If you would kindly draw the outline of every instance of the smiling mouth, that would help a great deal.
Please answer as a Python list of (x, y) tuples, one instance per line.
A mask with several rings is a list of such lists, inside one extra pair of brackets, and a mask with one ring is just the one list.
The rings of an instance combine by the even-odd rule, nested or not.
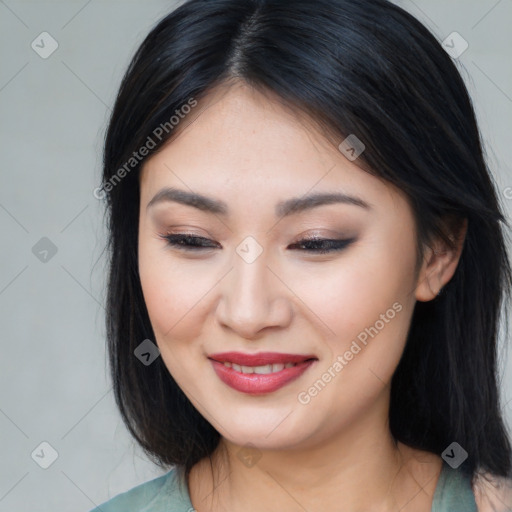
[(209, 355), (208, 358), (224, 364), (227, 362), (235, 365), (255, 368), (269, 365), (280, 364), (301, 363), (308, 360), (317, 359), (316, 355), (310, 354), (296, 354), (272, 352), (249, 353), (233, 351), (228, 352), (223, 352)]
[(314, 356), (307, 355), (269, 353), (251, 354), (236, 352), (212, 355), (208, 357), (219, 379), (230, 387), (240, 392), (252, 395), (271, 393), (283, 387), (301, 376), (319, 359)]
[[(222, 362), (227, 368), (231, 368), (236, 371), (245, 374), (259, 374), (261, 375), (277, 373), (287, 368), (291, 368), (296, 366), (301, 363), (288, 362), (286, 363), (277, 363), (264, 365), (254, 366), (239, 365), (235, 363), (228, 361)], [(305, 361), (311, 361), (314, 359), (306, 359)]]

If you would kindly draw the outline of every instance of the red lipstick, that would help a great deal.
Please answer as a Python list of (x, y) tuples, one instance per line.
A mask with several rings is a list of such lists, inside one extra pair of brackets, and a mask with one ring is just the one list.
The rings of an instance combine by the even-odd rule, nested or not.
[[(209, 358), (216, 373), (223, 382), (236, 390), (249, 394), (262, 394), (275, 391), (301, 376), (317, 359), (314, 355), (289, 354), (272, 352), (264, 352), (253, 354), (237, 352), (226, 352), (209, 355)], [(260, 373), (254, 373), (254, 367), (261, 367), (256, 369)], [(250, 368), (240, 368), (244, 366)]]

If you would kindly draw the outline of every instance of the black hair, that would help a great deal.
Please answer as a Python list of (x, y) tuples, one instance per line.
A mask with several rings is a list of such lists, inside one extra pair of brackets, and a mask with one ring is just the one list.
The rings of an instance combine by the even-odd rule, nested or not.
[[(455, 440), (469, 453), (460, 469), (475, 477), (477, 470), (510, 478), (512, 450), (499, 402), (497, 356), (501, 308), (510, 297), (512, 274), (505, 241), (504, 218), (491, 174), (484, 159), (483, 146), (472, 102), (457, 66), (430, 30), (406, 11), (386, 0), (188, 0), (156, 24), (137, 50), (122, 80), (105, 137), (103, 177), (108, 218), (109, 275), (106, 318), (109, 361), (117, 405), (128, 429), (147, 454), (160, 466), (177, 466), (186, 476), (196, 462), (213, 454), (221, 435), (201, 416), (170, 375), (161, 358), (146, 367), (133, 354), (142, 340), (154, 338), (138, 275), (138, 219), (140, 203), (139, 178), (141, 166), (177, 134), (169, 120), (185, 104), (202, 99), (216, 87), (236, 79), (279, 98), (286, 105), (309, 116), (341, 141), (353, 133), (366, 145), (355, 164), (404, 191), (410, 203), (417, 227), (418, 257), (436, 235), (450, 244), (448, 225), (454, 229), (467, 220), (467, 233), (457, 270), (441, 295), (430, 302), (416, 302), (406, 347), (391, 381), (390, 428), (393, 438), (415, 448), (440, 454)], [(150, 148), (142, 158), (137, 149)]]

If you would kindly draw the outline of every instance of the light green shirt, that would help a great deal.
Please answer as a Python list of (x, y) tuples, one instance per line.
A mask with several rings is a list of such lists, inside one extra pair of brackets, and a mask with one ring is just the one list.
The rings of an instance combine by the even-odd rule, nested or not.
[[(185, 487), (179, 488), (177, 470), (173, 469), (164, 475), (137, 486), (124, 493), (118, 495), (89, 512), (195, 512), (190, 500), (189, 492)], [(443, 466), (435, 491), (431, 512), (478, 512), (469, 477), (445, 464)]]

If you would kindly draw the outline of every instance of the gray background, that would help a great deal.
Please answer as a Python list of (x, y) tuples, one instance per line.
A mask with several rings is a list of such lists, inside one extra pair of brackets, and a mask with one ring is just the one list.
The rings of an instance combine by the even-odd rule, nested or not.
[[(2, 355), (0, 363), (0, 511), (86, 511), (114, 495), (163, 473), (147, 460), (128, 435), (115, 408), (106, 365), (103, 321), (105, 289), (103, 203), (92, 195), (100, 180), (101, 145), (108, 113), (121, 77), (133, 52), (154, 23), (176, 5), (173, 1), (42, 1), (0, 0), (0, 125), (1, 162), (0, 221), (3, 248), (0, 252), (0, 305), (2, 328)], [(457, 30), (470, 45), (456, 61), (473, 97), (489, 160), (509, 219), (512, 207), (511, 137), (512, 115), (512, 70), (510, 54), (512, 47), (512, 0), (477, 0), (406, 0), (396, 2), (419, 18), (442, 40)], [(509, 352), (502, 353), (502, 387), (508, 425), (512, 425), (512, 365)], [(56, 51), (44, 60), (30, 45), (45, 30), (59, 43)], [(39, 446), (45, 440), (58, 452), (58, 459), (46, 470), (35, 463), (51, 462), (49, 449)], [(46, 236), (58, 251), (54, 254), (34, 251), (49, 245)]]

